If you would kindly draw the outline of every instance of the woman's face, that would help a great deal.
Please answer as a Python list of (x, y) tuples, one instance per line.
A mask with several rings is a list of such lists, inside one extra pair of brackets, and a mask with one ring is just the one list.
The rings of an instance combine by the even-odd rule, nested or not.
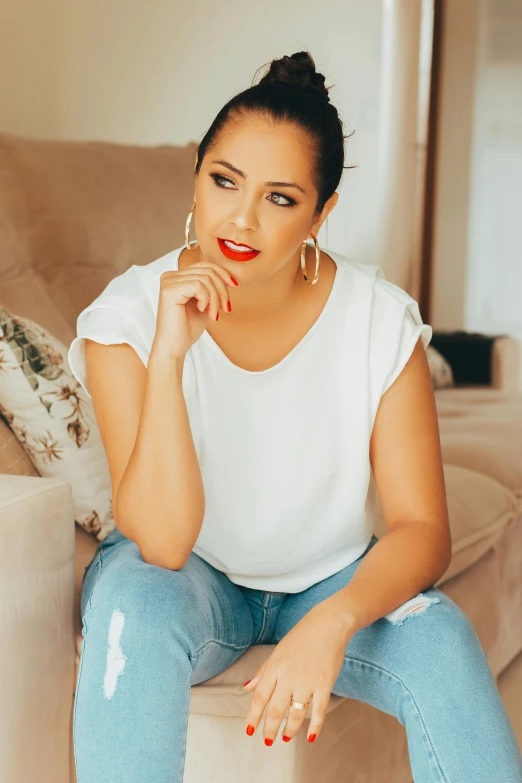
[[(262, 118), (252, 117), (229, 125), (218, 141), (216, 147), (205, 155), (195, 182), (195, 232), (203, 257), (225, 267), (238, 280), (254, 282), (269, 277), (290, 262), (299, 264), (302, 241), (313, 233), (315, 235), (338, 199), (338, 194), (334, 193), (319, 217), (313, 218), (318, 194), (312, 183), (310, 163), (310, 151), (303, 137), (293, 126), (283, 124), (276, 127)], [(221, 251), (217, 238), (247, 245), (261, 252), (252, 260), (238, 261), (227, 258)]]

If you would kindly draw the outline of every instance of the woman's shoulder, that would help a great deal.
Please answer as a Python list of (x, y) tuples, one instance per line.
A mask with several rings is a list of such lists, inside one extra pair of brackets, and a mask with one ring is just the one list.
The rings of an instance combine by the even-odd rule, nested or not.
[(406, 290), (388, 280), (381, 265), (356, 260), (336, 251), (327, 250), (326, 252), (331, 256), (348, 279), (352, 285), (358, 283), (364, 287), (371, 288), (372, 295), (370, 299), (373, 309), (378, 313), (402, 311), (406, 308), (411, 313), (416, 312), (417, 302)]
[(418, 301), (404, 289), (388, 280), (385, 276), (383, 270), (379, 267), (375, 280), (372, 302), (372, 328), (374, 332), (378, 330), (386, 332), (401, 331), (406, 334), (415, 333), (422, 334), (423, 342), (426, 346), (431, 339), (432, 329), (430, 325), (424, 323), (421, 316)]
[(76, 336), (71, 343), (68, 354), (69, 365), (73, 374), (90, 397), (90, 392), (86, 373), (85, 346), (86, 339), (106, 345), (126, 343), (132, 347), (146, 367), (156, 329), (156, 318), (159, 299), (160, 278), (163, 272), (176, 268), (177, 258), (182, 248), (178, 248), (145, 265), (134, 265), (110, 281), (100, 295), (79, 314), (76, 326)]
[(334, 261), (339, 271), (350, 287), (359, 285), (365, 287), (373, 287), (375, 281), (381, 277), (384, 278), (384, 273), (382, 269), (379, 265), (355, 259), (340, 252), (329, 249), (324, 250)]

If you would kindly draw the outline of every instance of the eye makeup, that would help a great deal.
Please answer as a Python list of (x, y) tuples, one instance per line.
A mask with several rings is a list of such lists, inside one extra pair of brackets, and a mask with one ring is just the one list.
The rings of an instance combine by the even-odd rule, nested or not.
[[(296, 204), (295, 200), (283, 194), (275, 192), (273, 192), (269, 195), (281, 197), (290, 203), (284, 204), (279, 204), (272, 201), (275, 206), (279, 206), (285, 208), (295, 206)], [(211, 173), (209, 176), (215, 181), (216, 186), (224, 190), (229, 189), (223, 185), (219, 184), (218, 180), (223, 180), (230, 183), (234, 184), (232, 180), (228, 177), (215, 173)]]

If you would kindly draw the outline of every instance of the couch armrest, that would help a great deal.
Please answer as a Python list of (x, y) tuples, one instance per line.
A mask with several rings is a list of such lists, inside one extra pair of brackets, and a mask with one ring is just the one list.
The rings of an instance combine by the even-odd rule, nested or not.
[(42, 783), (69, 783), (70, 775), (69, 739), (71, 716), (71, 696), (74, 686), (73, 598), (74, 594), (74, 521), (70, 484), (56, 479), (2, 474), (0, 480), (0, 698), (2, 706), (2, 729), (0, 733), (1, 783), (12, 781), (38, 781)]
[(519, 339), (510, 336), (498, 337), (494, 344), (492, 359), (492, 386), (507, 391), (515, 391), (522, 390), (522, 343)]
[(451, 367), (456, 387), (472, 387), (495, 388), (507, 391), (517, 391), (522, 388), (522, 342), (509, 335), (488, 335), (460, 330), (451, 332), (433, 331), (431, 345), (442, 354)]

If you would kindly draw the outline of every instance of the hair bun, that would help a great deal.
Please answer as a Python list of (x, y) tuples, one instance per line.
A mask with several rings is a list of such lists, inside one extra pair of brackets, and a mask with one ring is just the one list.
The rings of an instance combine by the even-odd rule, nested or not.
[(272, 82), (282, 83), (318, 95), (329, 103), (329, 95), (328, 90), (325, 86), (325, 76), (316, 71), (314, 60), (308, 51), (301, 51), (272, 61), (269, 70), (258, 84), (264, 84)]

